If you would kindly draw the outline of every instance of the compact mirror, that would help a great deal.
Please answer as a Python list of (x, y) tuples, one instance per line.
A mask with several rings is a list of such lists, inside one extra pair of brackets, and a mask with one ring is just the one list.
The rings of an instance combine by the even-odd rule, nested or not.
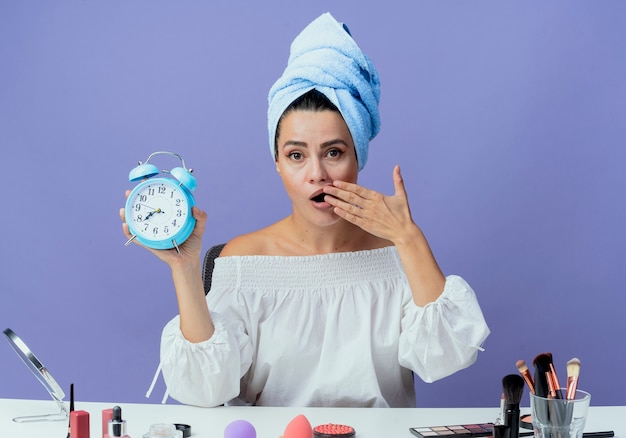
[(12, 347), (24, 363), (42, 384), (59, 407), (60, 412), (52, 414), (48, 414), (33, 416), (17, 417), (12, 420), (18, 422), (58, 421), (66, 420), (69, 415), (68, 411), (64, 404), (63, 399), (65, 395), (61, 388), (46, 368), (31, 351), (27, 346), (11, 329), (7, 328), (3, 332), (7, 338)]

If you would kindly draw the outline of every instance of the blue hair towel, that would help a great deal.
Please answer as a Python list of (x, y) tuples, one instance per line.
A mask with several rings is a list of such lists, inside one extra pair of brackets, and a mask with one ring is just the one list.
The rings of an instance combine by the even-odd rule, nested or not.
[(291, 103), (310, 90), (315, 89), (324, 94), (339, 110), (350, 131), (355, 146), (359, 169), (363, 168), (367, 160), (369, 141), (377, 135), (380, 127), (380, 119), (378, 109), (380, 86), (378, 75), (371, 61), (360, 49), (351, 36), (346, 26), (336, 21), (330, 13), (325, 13), (308, 25), (292, 42), (288, 64), (282, 75), (270, 89), (268, 97), (268, 122), (270, 149), (273, 157), (275, 150), (275, 135), (278, 122), (282, 114)]

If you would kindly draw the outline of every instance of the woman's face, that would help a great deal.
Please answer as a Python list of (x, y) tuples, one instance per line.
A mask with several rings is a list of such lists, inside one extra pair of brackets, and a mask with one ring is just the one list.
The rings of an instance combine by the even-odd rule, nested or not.
[(277, 156), (276, 167), (294, 207), (294, 214), (299, 214), (320, 226), (331, 225), (339, 220), (331, 205), (323, 201), (323, 187), (337, 180), (356, 183), (358, 174), (358, 165), (354, 146), (350, 132), (340, 113), (328, 110), (316, 111), (295, 110), (282, 118), (277, 145)]

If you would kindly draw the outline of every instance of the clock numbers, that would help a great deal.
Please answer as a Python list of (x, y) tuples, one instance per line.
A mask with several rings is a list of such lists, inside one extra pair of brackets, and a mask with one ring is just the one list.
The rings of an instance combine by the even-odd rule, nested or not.
[(182, 227), (186, 223), (182, 219), (188, 215), (189, 206), (185, 198), (181, 196), (181, 188), (177, 187), (173, 188), (162, 182), (147, 185), (141, 190), (135, 194), (131, 209), (132, 213), (132, 221), (139, 225), (137, 230), (140, 234), (154, 238), (165, 238), (175, 235)]

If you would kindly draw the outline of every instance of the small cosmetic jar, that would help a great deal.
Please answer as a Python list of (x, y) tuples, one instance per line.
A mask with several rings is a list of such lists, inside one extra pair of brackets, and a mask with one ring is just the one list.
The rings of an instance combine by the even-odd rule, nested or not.
[(319, 438), (350, 438), (355, 436), (355, 431), (353, 427), (347, 425), (328, 423), (329, 424), (318, 425), (313, 429), (314, 437)]
[(178, 429), (174, 424), (159, 423), (151, 425), (149, 432), (143, 435), (143, 438), (183, 438), (183, 431)]
[(531, 414), (525, 414), (520, 417), (520, 427), (526, 429), (533, 430), (532, 419)]

